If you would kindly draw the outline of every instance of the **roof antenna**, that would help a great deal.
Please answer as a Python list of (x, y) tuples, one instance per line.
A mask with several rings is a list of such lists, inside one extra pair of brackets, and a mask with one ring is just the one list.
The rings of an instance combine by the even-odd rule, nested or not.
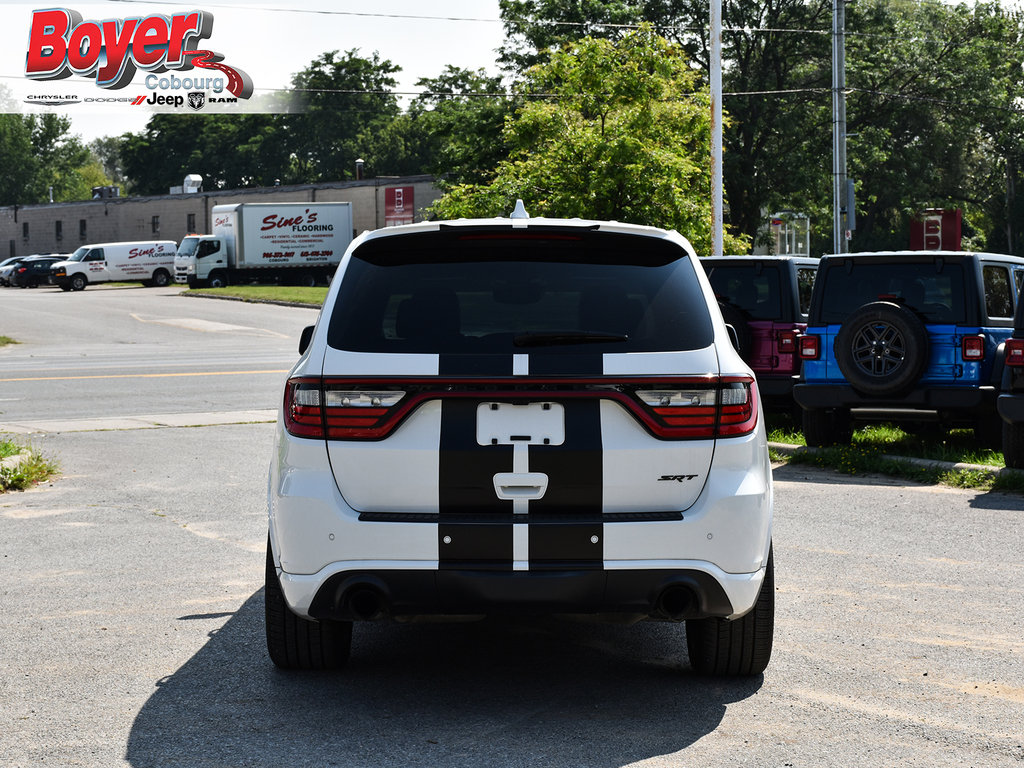
[(513, 212), (510, 214), (510, 218), (515, 219), (527, 219), (529, 216), (526, 210), (522, 199), (517, 199), (515, 205)]

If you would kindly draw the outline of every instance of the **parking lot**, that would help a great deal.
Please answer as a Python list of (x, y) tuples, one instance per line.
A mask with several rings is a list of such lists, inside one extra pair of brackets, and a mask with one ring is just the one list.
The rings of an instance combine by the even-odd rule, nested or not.
[(264, 649), (262, 607), (266, 480), (273, 426), (269, 421), (301, 329), (316, 317), (310, 310), (188, 299), (171, 289), (131, 288), (64, 294), (54, 289), (3, 292), (4, 333), (23, 343), (0, 349), (0, 432), (16, 431), (61, 464), (62, 475), (44, 487), (0, 497), (0, 567), (2, 571), (0, 754), (9, 766), (548, 766), (1019, 766), (1024, 758), (1024, 631), (1024, 498), (845, 476), (805, 467), (775, 468), (776, 642), (772, 661), (762, 678), (734, 682), (703, 679), (689, 671), (682, 624), (598, 625), (555, 618), (458, 624), (357, 625), (351, 663), (342, 674), (283, 674), (272, 667)]

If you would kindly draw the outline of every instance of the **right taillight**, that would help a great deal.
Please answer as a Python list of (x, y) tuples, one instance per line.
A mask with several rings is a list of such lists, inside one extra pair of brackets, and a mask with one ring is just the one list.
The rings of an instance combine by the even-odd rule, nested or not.
[(798, 338), (799, 357), (804, 360), (817, 360), (820, 355), (820, 337), (812, 334), (802, 334)]
[(793, 354), (797, 349), (798, 335), (796, 331), (788, 330), (786, 331), (779, 331), (777, 339), (777, 346), (779, 354)]
[(1024, 366), (1024, 339), (1011, 338), (1006, 341), (1005, 348), (1005, 364), (1009, 366), (1016, 367)]
[(690, 438), (699, 438), (748, 434), (755, 428), (757, 422), (756, 393), (753, 382), (746, 378), (733, 380), (710, 379), (707, 386), (654, 389), (637, 389), (635, 396), (650, 409), (655, 418), (655, 423), (650, 425), (653, 431), (661, 437)]

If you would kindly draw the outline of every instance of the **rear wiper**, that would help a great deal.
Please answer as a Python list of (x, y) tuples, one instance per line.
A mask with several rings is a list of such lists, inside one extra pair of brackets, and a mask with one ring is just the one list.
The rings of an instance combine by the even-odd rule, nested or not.
[(538, 332), (521, 334), (514, 337), (513, 344), (518, 347), (547, 346), (553, 345), (622, 342), (628, 341), (629, 336), (625, 334), (616, 334), (601, 332), (564, 331), (555, 331), (553, 332)]

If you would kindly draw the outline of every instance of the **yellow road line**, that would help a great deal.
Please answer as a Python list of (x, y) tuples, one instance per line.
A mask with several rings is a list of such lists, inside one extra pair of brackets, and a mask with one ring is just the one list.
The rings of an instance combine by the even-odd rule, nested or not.
[(0, 382), (60, 381), (69, 380), (102, 379), (147, 378), (180, 377), (213, 376), (268, 374), (279, 374), (288, 373), (287, 369), (277, 370), (235, 371), (213, 372), (186, 372), (139, 374), (118, 374), (96, 375), (62, 376), (33, 377), (17, 378), (0, 378)]

